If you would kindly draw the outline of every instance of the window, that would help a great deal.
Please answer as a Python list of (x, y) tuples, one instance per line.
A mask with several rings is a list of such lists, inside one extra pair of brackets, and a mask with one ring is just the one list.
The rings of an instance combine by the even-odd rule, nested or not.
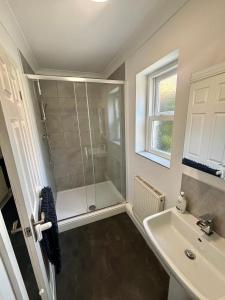
[(119, 87), (117, 87), (115, 88), (109, 92), (108, 103), (108, 111), (109, 131), (109, 137), (111, 141), (117, 144), (120, 144), (121, 135), (120, 118), (120, 91)]
[(146, 131), (146, 147), (145, 151), (169, 160), (171, 155), (172, 136), (174, 116), (175, 106), (176, 91), (177, 75), (177, 64), (173, 63), (152, 73), (147, 76), (147, 108)]

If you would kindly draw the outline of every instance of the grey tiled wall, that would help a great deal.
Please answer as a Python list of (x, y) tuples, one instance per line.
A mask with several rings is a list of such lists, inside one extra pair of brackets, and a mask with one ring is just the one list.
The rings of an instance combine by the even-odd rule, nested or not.
[(84, 185), (84, 181), (82, 159), (79, 137), (78, 125), (76, 113), (76, 109), (73, 83), (60, 81), (41, 81), (40, 86), (41, 84), (42, 98), (45, 105), (47, 132), (49, 137), (49, 141), (51, 153), (51, 157), (53, 161), (53, 170), (56, 183), (57, 191), (75, 188)]
[(108, 78), (108, 79), (117, 80), (125, 80), (125, 63), (124, 63), (118, 67), (119, 68), (115, 70)]
[[(106, 163), (104, 155), (99, 155), (96, 153), (100, 148), (105, 147), (106, 140), (105, 137), (105, 130), (102, 134), (100, 130), (99, 117), (99, 109), (103, 108), (104, 101), (102, 91), (102, 84), (90, 83), (87, 84), (87, 99), (86, 96), (85, 85), (79, 84), (78, 87), (76, 82), (76, 93), (78, 104), (78, 116), (80, 124), (81, 139), (83, 148), (85, 171), (86, 184), (98, 183), (105, 181), (105, 177)], [(91, 155), (93, 150), (93, 156)]]
[[(104, 135), (100, 135), (99, 128), (98, 109), (101, 105), (101, 85), (92, 84), (88, 84), (87, 88), (88, 96), (88, 104), (87, 101), (86, 89), (84, 83), (77, 83), (58, 81), (41, 81), (42, 99), (44, 103), (47, 120), (46, 122), (50, 148), (57, 191), (70, 189), (104, 181), (105, 177), (106, 161), (105, 157), (94, 156), (92, 162), (92, 149), (97, 148), (105, 144), (105, 140)], [(95, 173), (93, 167), (93, 161), (95, 168)]]
[(193, 178), (183, 174), (182, 179), (182, 184), (181, 188), (184, 192), (187, 200), (187, 210), (191, 212), (194, 216), (198, 217), (203, 214), (208, 213), (213, 214), (214, 218), (215, 226), (215, 230), (217, 233), (225, 238), (225, 192), (214, 187), (199, 181)]
[[(107, 167), (107, 174), (121, 194), (126, 198), (126, 169), (125, 146), (125, 114), (124, 91), (122, 87), (120, 103), (121, 131), (121, 141), (120, 146), (109, 142), (108, 144)], [(108, 77), (108, 79), (119, 80), (125, 80), (125, 63), (124, 63)]]
[[(116, 87), (104, 84), (88, 83), (76, 83), (60, 81), (40, 81), (42, 95), (40, 100), (44, 102), (47, 120), (46, 124), (54, 173), (56, 183), (57, 191), (65, 190), (101, 182), (111, 180), (120, 192), (124, 195), (125, 187), (125, 166), (124, 133), (122, 133), (121, 145), (116, 145), (109, 141), (108, 124), (108, 92)], [(121, 109), (121, 122), (124, 123), (124, 111)], [(121, 104), (123, 108), (123, 95), (121, 92)]]
[(21, 60), (22, 66), (24, 74), (35, 74), (33, 70), (25, 58), (20, 50), (19, 49), (19, 53)]

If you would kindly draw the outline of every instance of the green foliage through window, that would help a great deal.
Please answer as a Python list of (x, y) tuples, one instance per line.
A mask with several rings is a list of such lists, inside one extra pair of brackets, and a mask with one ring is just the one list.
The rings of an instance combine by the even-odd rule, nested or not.
[(173, 123), (172, 121), (154, 121), (153, 130), (153, 149), (169, 153), (171, 152), (172, 135)]

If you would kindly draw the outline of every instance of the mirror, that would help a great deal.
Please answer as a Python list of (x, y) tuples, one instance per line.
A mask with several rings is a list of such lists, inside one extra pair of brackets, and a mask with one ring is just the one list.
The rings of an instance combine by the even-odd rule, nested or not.
[(221, 178), (225, 180), (225, 64), (205, 70), (192, 75), (187, 119), (183, 160), (183, 164)]

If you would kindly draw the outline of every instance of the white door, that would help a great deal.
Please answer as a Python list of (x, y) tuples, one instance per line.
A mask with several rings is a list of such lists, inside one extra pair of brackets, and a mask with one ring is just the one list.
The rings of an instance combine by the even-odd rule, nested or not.
[(186, 134), (187, 138), (185, 144), (185, 157), (203, 164), (205, 163), (207, 150), (208, 140), (207, 142), (208, 133), (206, 129), (209, 127), (209, 121), (207, 117), (210, 106), (209, 104), (212, 97), (211, 94), (211, 78), (207, 78), (207, 79), (196, 82), (191, 85), (188, 113), (187, 120), (187, 125)]
[(192, 83), (190, 93), (189, 105), (187, 121), (186, 137), (184, 155), (185, 157), (209, 166), (215, 169), (219, 169), (221, 165), (225, 165), (225, 140), (221, 138), (224, 134), (225, 128), (225, 73), (217, 75)]
[(23, 92), (21, 86), (21, 75), (18, 68), (6, 54), (3, 49), (0, 49), (0, 135), (2, 151), (5, 159), (20, 220), (31, 261), (41, 297), (44, 300), (51, 300), (56, 298), (55, 293), (55, 284), (54, 269), (50, 263), (43, 256), (39, 242), (36, 241), (32, 224), (32, 220), (38, 221), (38, 217), (40, 202), (39, 197), (42, 183), (38, 169), (37, 158), (26, 112), (23, 97)]

